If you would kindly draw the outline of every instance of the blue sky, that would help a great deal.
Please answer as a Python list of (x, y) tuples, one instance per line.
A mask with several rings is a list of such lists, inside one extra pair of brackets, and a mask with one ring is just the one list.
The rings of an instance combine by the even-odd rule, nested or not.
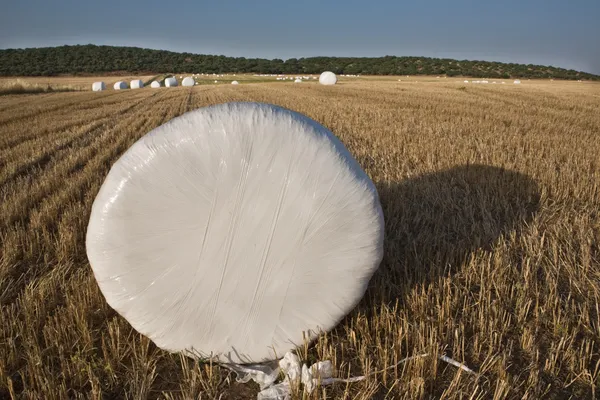
[(600, 74), (600, 0), (509, 0), (499, 1), (433, 0), (396, 1), (392, 0), (358, 1), (273, 1), (269, 0), (241, 1), (226, 0), (206, 1), (122, 0), (0, 0), (0, 48), (41, 47), (68, 44), (99, 44), (122, 45), (206, 54), (270, 58), (306, 57), (319, 55), (342, 56), (366, 56), (405, 55), (487, 60), (551, 65)]

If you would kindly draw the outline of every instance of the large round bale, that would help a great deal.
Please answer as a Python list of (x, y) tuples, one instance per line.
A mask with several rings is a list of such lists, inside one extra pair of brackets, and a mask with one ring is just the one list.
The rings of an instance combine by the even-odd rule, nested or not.
[(147, 336), (162, 349), (199, 356), (213, 356), (220, 362), (247, 363), (271, 360), (302, 344), (304, 332), (310, 340), (320, 331), (330, 330), (359, 302), (382, 258), (384, 229), (383, 216), (376, 188), (345, 147), (330, 131), (304, 115), (273, 105), (257, 103), (228, 103), (194, 110), (174, 119), (143, 136), (113, 165), (93, 204), (86, 237), (86, 249), (94, 275), (107, 302), (139, 332)]
[(92, 90), (95, 91), (102, 91), (106, 89), (105, 83), (101, 81), (99, 82), (94, 82), (92, 85)]
[(302, 79), (298, 79), (300, 78), (294, 80), (296, 81), (293, 82), (298, 83), (302, 83)]
[(175, 77), (168, 77), (170, 78), (166, 78), (164, 82), (166, 87), (174, 87), (178, 86), (178, 83)]
[(319, 79), (319, 83), (323, 85), (335, 85), (337, 82), (337, 77), (333, 72), (329, 71), (325, 71), (320, 75)]
[(136, 80), (132, 80), (130, 83), (130, 88), (133, 89), (138, 89), (143, 88), (144, 85), (142, 81), (138, 79)]
[(238, 85), (239, 83), (239, 82), (234, 80), (234, 81), (231, 82), (232, 85)]
[(123, 81), (119, 81), (115, 83), (113, 87), (114, 89), (115, 90), (120, 90), (127, 89), (127, 83)]
[(150, 88), (160, 88), (161, 86), (160, 82), (158, 81), (153, 81), (150, 86), (152, 87)]
[(182, 86), (186, 86), (186, 87), (190, 86), (194, 86), (195, 82), (193, 78), (191, 77), (185, 77), (182, 82)]

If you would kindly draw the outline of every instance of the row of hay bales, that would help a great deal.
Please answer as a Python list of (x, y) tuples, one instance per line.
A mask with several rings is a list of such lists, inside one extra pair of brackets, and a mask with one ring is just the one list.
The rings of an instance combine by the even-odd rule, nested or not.
[[(128, 87), (132, 89), (139, 89), (144, 87), (143, 81), (139, 80), (132, 80), (128, 86), (127, 82), (121, 81), (116, 82), (113, 86), (113, 90), (121, 90), (128, 89)], [(178, 80), (174, 77), (169, 77), (164, 79), (164, 87), (174, 87), (178, 86)], [(102, 91), (107, 89), (105, 83), (100, 81), (101, 82), (94, 82), (92, 86), (92, 91)], [(187, 87), (192, 86), (199, 84), (191, 77), (187, 77), (182, 79), (182, 85)], [(155, 80), (150, 83), (150, 88), (159, 88), (162, 86), (161, 81)], [(238, 81), (233, 81), (232, 84), (238, 84)]]
[[(319, 83), (323, 85), (333, 85), (337, 83), (337, 77), (333, 72), (325, 71), (319, 76)], [(185, 77), (179, 76), (183, 78), (181, 84), (186, 87), (190, 87), (198, 84), (193, 77)], [(178, 80), (174, 77), (169, 77), (164, 79), (164, 87), (174, 87), (178, 86)], [(138, 79), (131, 81), (129, 85), (130, 89), (139, 89), (145, 87), (142, 81)], [(104, 82), (94, 82), (92, 86), (92, 91), (101, 91), (106, 90), (106, 86)], [(128, 88), (127, 82), (119, 81), (113, 85), (114, 90), (123, 90)], [(160, 81), (154, 80), (149, 87), (153, 88), (159, 88), (162, 86)], [(299, 83), (303, 82), (302, 77), (297, 77), (294, 82)], [(239, 85), (238, 81), (235, 80), (230, 83), (233, 85)], [(216, 79), (213, 83), (219, 83)]]
[[(113, 87), (114, 90), (124, 90), (129, 88), (134, 89), (139, 89), (144, 87), (144, 84), (142, 80), (137, 79), (130, 81), (129, 85), (124, 81), (119, 81), (114, 84)], [(101, 91), (106, 90), (106, 86), (104, 82), (100, 81), (101, 82), (94, 82), (92, 86), (92, 91)]]

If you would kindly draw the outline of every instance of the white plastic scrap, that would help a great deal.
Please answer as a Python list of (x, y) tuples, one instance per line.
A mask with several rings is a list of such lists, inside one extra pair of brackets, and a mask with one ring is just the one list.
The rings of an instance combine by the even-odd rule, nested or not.
[[(271, 364), (258, 364), (243, 366), (232, 364), (223, 364), (223, 366), (237, 373), (237, 382), (246, 383), (252, 380), (259, 384), (261, 390), (257, 395), (257, 400), (291, 400), (291, 388), (303, 385), (304, 392), (310, 395), (318, 385), (325, 386), (340, 382), (351, 383), (365, 380), (368, 376), (358, 376), (345, 379), (333, 377), (333, 366), (331, 361), (322, 361), (312, 364), (310, 368), (305, 364), (301, 364), (297, 355), (289, 352), (279, 361), (279, 367), (275, 367)], [(439, 359), (463, 370), (470, 374), (478, 375), (475, 371), (443, 354)], [(391, 369), (410, 360), (429, 357), (429, 354), (425, 353), (406, 358), (385, 369)], [(281, 371), (285, 376), (284, 380), (278, 384), (274, 384)]]
[[(235, 372), (238, 376), (237, 382), (245, 383), (251, 380), (259, 384), (261, 390), (256, 397), (259, 400), (289, 400), (292, 386), (297, 387), (302, 384), (305, 390), (309, 395), (315, 389), (320, 382), (323, 384), (330, 384), (338, 381), (333, 378), (333, 366), (330, 361), (320, 361), (308, 367), (304, 364), (301, 365), (298, 356), (293, 353), (288, 352), (279, 362), (279, 368), (273, 369), (269, 366), (256, 365), (244, 367), (238, 365), (228, 364), (224, 366)], [(273, 385), (278, 376), (280, 371), (284, 373), (285, 377), (283, 382)]]
[(259, 384), (261, 390), (268, 388), (276, 381), (279, 375), (279, 369), (276, 362), (272, 362), (274, 363), (245, 365), (229, 364), (223, 364), (223, 366), (236, 373), (237, 377), (236, 381), (240, 383), (246, 383), (252, 380)]

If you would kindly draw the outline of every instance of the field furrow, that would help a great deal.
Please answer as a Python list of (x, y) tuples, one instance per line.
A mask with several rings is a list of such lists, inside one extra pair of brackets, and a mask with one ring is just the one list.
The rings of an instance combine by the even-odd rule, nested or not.
[[(158, 93), (146, 93), (140, 96), (130, 97), (124, 96), (113, 98), (111, 102), (102, 103), (96, 106), (90, 107), (86, 105), (90, 111), (86, 113), (81, 112), (80, 106), (75, 106), (63, 109), (55, 114), (51, 121), (52, 123), (48, 125), (48, 117), (44, 114), (39, 114), (27, 119), (27, 124), (20, 121), (14, 122), (9, 122), (4, 125), (3, 134), (0, 138), (0, 151), (7, 154), (18, 150), (18, 146), (30, 142), (44, 143), (52, 140), (54, 135), (70, 128), (78, 125), (84, 120), (94, 120), (108, 116), (115, 117), (115, 107), (122, 108), (121, 113), (129, 107), (138, 104), (147, 97), (157, 95)], [(121, 104), (127, 104), (127, 106), (120, 107)]]

